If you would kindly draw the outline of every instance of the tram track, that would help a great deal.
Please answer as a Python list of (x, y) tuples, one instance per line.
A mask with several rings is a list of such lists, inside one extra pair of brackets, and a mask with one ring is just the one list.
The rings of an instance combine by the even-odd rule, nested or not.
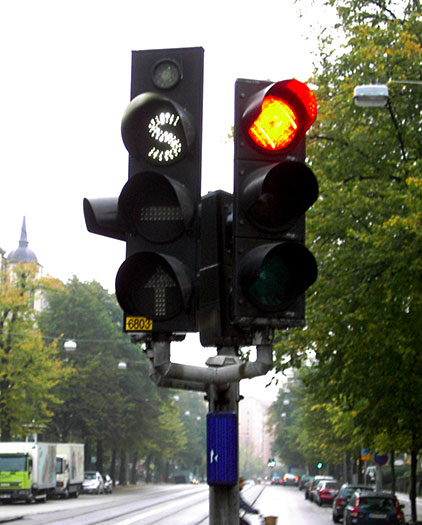
[[(143, 524), (148, 525), (172, 523), (183, 523), (183, 525), (206, 525), (209, 521), (208, 497), (209, 493), (208, 486), (199, 487), (185, 486), (179, 489), (173, 486), (159, 486), (155, 487), (147, 487), (143, 490), (123, 490), (118, 494), (113, 494), (113, 500), (108, 497), (101, 497), (100, 501), (93, 501), (98, 496), (84, 497), (71, 501), (67, 500), (68, 505), (64, 505), (67, 501), (50, 501), (52, 508), (47, 510), (48, 506), (32, 506), (33, 513), (26, 513), (8, 522), (12, 524), (29, 525), (136, 525)], [(265, 489), (263, 485), (258, 492), (253, 494), (253, 498), (246, 498), (253, 506), (260, 497)], [(19, 514), (19, 506), (16, 506), (16, 514)], [(245, 490), (246, 496), (250, 490)]]
[[(208, 486), (192, 491), (191, 487), (178, 490), (170, 486), (168, 490), (154, 490), (140, 491), (135, 494), (130, 490), (113, 498), (105, 497), (100, 501), (90, 504), (83, 496), (77, 500), (73, 500), (74, 506), (64, 506), (60, 509), (60, 502), (52, 502), (55, 509), (49, 509), (43, 506), (42, 512), (21, 513), (18, 505), (16, 507), (16, 518), (8, 520), (9, 524), (58, 525), (94, 525), (107, 524), (122, 525), (126, 522), (129, 525), (131, 517), (138, 515), (138, 522), (144, 516), (151, 516), (161, 513), (164, 506), (175, 507), (177, 502), (190, 501), (205, 501), (208, 497)], [(41, 510), (38, 505), (33, 506), (31, 510)], [(175, 512), (169, 511), (169, 517)], [(163, 522), (163, 516), (158, 521)], [(131, 522), (136, 523), (136, 520)]]

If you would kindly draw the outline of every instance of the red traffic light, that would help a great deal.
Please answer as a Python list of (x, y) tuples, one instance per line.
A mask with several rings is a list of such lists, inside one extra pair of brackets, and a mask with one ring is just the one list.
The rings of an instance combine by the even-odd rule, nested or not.
[(261, 111), (257, 118), (250, 127), (248, 132), (253, 141), (259, 146), (265, 149), (274, 150), (278, 150), (282, 149), (292, 141), (298, 127), (298, 119), (292, 107), (280, 98), (270, 96), (266, 96), (262, 102)]
[(243, 118), (247, 128), (247, 134), (256, 146), (268, 151), (279, 152), (291, 145), (295, 145), (305, 134), (316, 118), (317, 110), (317, 102), (314, 94), (306, 84), (294, 79), (274, 83), (257, 93), (243, 114)]
[(234, 129), (235, 163), (233, 216), (233, 249), (231, 323), (238, 327), (251, 327), (258, 330), (263, 326), (282, 328), (305, 325), (305, 291), (316, 281), (318, 269), (315, 258), (305, 246), (305, 214), (318, 197), (318, 183), (311, 169), (305, 165), (306, 149), (306, 133), (316, 118), (317, 108), (315, 95), (307, 85), (294, 79), (274, 82), (238, 78), (235, 89), (235, 124)]

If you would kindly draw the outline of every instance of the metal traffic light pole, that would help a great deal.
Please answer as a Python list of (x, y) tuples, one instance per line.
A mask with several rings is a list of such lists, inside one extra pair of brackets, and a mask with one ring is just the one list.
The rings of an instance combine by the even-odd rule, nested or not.
[[(239, 495), (238, 466), (238, 450), (236, 452), (236, 480), (234, 485), (210, 485), (209, 492), (209, 521), (210, 525), (229, 525), (237, 523), (239, 519)], [(217, 385), (210, 385), (208, 390), (209, 412), (214, 414), (223, 413), (231, 413), (235, 414), (236, 420), (236, 425), (238, 430), (238, 405), (240, 400), (239, 387), (239, 380), (227, 384), (223, 390)], [(220, 359), (221, 367), (216, 370), (223, 370), (225, 367), (232, 366), (230, 363), (237, 359), (236, 354), (236, 349), (233, 347), (223, 347), (218, 349), (218, 353), (213, 363), (217, 363)], [(236, 434), (236, 448), (238, 449), (238, 435)], [(208, 363), (210, 366), (210, 359)]]
[(232, 455), (231, 462), (236, 464), (232, 469), (235, 476), (230, 484), (222, 483), (210, 484), (209, 493), (209, 525), (233, 525), (239, 518), (238, 450), (238, 404), (240, 400), (239, 385), (241, 379), (250, 378), (266, 374), (273, 367), (272, 354), (272, 344), (261, 345), (257, 346), (258, 356), (255, 362), (240, 362), (236, 347), (224, 347), (217, 349), (217, 355), (207, 360), (208, 368), (198, 367), (171, 363), (169, 354), (170, 350), (170, 343), (150, 343), (147, 355), (151, 359), (152, 369), (151, 377), (160, 386), (202, 391), (206, 392), (209, 405), (209, 415), (221, 415), (234, 414), (236, 421), (235, 435), (226, 436), (230, 450), (220, 450), (219, 454), (225, 452), (228, 456)]
[(219, 435), (217, 446), (223, 447), (217, 450), (207, 450), (207, 462), (221, 455), (220, 463), (216, 467), (224, 472), (229, 469), (230, 482), (218, 480), (215, 483), (209, 479), (209, 499), (210, 525), (233, 525), (239, 518), (238, 450), (238, 404), (240, 400), (239, 389), (240, 380), (265, 375), (273, 366), (272, 354), (273, 350), (272, 341), (272, 332), (269, 332), (269, 339), (265, 341), (265, 334), (259, 342), (263, 344), (257, 344), (257, 358), (255, 362), (242, 362), (238, 355), (238, 348), (234, 346), (224, 346), (217, 348), (217, 355), (207, 360), (207, 368), (173, 363), (170, 359), (170, 340), (153, 341), (132, 335), (132, 341), (146, 343), (146, 353), (151, 363), (151, 371), (150, 376), (158, 386), (205, 392), (209, 405), (209, 411), (208, 416), (234, 416), (235, 422), (225, 434)]

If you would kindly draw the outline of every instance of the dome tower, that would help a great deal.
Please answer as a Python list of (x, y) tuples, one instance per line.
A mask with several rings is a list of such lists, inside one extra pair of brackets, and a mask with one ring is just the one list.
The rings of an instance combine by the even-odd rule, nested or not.
[(28, 244), (26, 226), (26, 221), (24, 216), (23, 220), (20, 239), (18, 248), (14, 251), (10, 252), (7, 258), (7, 262), (11, 264), (16, 264), (20, 262), (27, 263), (35, 263), (39, 266), (41, 266), (38, 262), (37, 258), (35, 254), (32, 250), (28, 248)]

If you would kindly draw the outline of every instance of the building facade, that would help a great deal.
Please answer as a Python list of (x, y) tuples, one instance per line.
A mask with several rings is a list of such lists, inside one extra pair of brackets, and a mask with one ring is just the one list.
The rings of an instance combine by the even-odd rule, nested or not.
[(251, 397), (245, 397), (239, 404), (239, 444), (240, 450), (246, 451), (256, 457), (262, 458), (266, 463), (271, 456), (271, 437), (266, 424), (268, 416), (267, 412), (271, 403)]

